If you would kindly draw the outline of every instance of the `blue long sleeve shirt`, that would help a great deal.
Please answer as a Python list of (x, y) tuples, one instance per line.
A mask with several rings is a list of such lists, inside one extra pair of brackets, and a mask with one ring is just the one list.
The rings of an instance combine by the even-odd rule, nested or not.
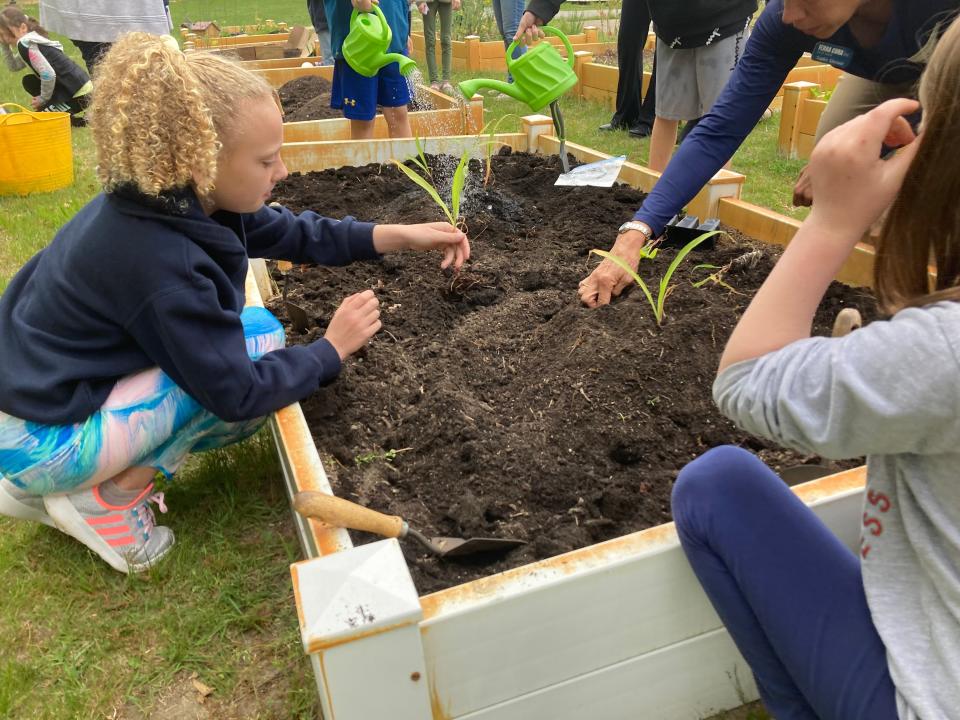
[(192, 191), (185, 191), (161, 207), (138, 196), (115, 193), (97, 196), (57, 233), (52, 242), (24, 265), (0, 298), (0, 410), (21, 419), (55, 426), (82, 422), (100, 408), (119, 378), (156, 365), (210, 412), (229, 422), (259, 417), (301, 399), (337, 376), (341, 364), (335, 348), (325, 340), (270, 352), (254, 362), (247, 354), (240, 314), (244, 306), (248, 255), (336, 266), (375, 256), (371, 225), (348, 218), (338, 222), (307, 211), (296, 216), (287, 209), (265, 207), (253, 214), (219, 212), (207, 217)]
[(682, 209), (732, 156), (756, 124), (803, 53), (811, 52), (815, 58), (836, 66), (853, 75), (883, 83), (898, 84), (918, 80), (936, 41), (960, 10), (960, 0), (894, 0), (892, 17), (879, 43), (870, 49), (861, 47), (847, 26), (843, 26), (831, 38), (821, 41), (782, 22), (783, 0), (770, 0), (757, 22), (740, 60), (716, 103), (681, 145), (652, 191), (636, 214), (635, 219), (647, 223), (658, 236), (670, 218)]

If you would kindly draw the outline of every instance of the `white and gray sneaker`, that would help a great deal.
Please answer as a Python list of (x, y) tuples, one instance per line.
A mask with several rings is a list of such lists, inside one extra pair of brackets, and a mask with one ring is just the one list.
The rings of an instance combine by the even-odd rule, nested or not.
[(55, 528), (54, 521), (50, 518), (45, 509), (42, 496), (32, 495), (22, 490), (7, 478), (0, 476), (0, 514), (18, 519), (42, 523)]
[(66, 495), (46, 496), (42, 499), (47, 511), (58, 528), (81, 542), (96, 553), (116, 570), (126, 573), (143, 572), (163, 557), (172, 547), (175, 541), (173, 532), (168, 527), (155, 525), (155, 518), (150, 503), (155, 502), (162, 513), (167, 511), (162, 493), (151, 494), (153, 487), (153, 482), (129, 503), (121, 506), (108, 503), (102, 496), (98, 486)]

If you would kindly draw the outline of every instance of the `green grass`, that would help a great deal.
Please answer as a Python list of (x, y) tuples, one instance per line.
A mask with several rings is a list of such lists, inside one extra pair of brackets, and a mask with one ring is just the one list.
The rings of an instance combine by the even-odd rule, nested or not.
[[(300, 557), (273, 447), (266, 432), (240, 446), (195, 457), (166, 491), (171, 514), (164, 519), (177, 533), (177, 546), (164, 562), (148, 574), (129, 578), (116, 573), (79, 544), (49, 528), (0, 519), (0, 718), (186, 717), (249, 718), (317, 717), (319, 713), (312, 674), (301, 649), (288, 565)], [(73, 130), (76, 182), (63, 190), (20, 198), (0, 197), (0, 293), (13, 275), (98, 189), (93, 173), (95, 159), (88, 129)], [(748, 174), (745, 198), (783, 212), (800, 163), (780, 160), (775, 154), (776, 120), (763, 122), (734, 160), (734, 168)], [(290, 23), (307, 22), (304, 0), (173, 0), (173, 19), (215, 19), (225, 24), (251, 23), (269, 18)], [(570, 140), (644, 163), (649, 142), (618, 133), (601, 135), (595, 128), (609, 118), (609, 111), (597, 105), (568, 99), (563, 103)], [(27, 102), (17, 75), (1, 70), (0, 101)], [(491, 117), (529, 112), (514, 101), (488, 101)], [(201, 706), (194, 679), (215, 690)], [(79, 60), (75, 47), (63, 40), (66, 51)], [(751, 710), (748, 719), (766, 717)]]

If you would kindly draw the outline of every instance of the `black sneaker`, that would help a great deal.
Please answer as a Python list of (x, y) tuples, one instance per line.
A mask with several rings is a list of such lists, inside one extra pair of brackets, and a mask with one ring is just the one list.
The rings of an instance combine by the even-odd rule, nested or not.
[(620, 120), (615, 117), (610, 122), (602, 124), (598, 129), (605, 132), (627, 130), (627, 124), (621, 120)]
[(630, 136), (638, 138), (649, 137), (652, 133), (652, 127), (646, 123), (637, 123), (629, 128), (628, 132)]

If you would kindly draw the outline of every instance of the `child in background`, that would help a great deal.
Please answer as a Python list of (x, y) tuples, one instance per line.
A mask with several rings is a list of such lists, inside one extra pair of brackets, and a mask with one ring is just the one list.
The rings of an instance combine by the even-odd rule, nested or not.
[[(406, 108), (412, 97), (406, 80), (401, 74), (398, 63), (391, 63), (381, 68), (375, 77), (369, 78), (358, 73), (345, 62), (341, 52), (343, 41), (349, 31), (351, 11), (355, 8), (360, 12), (371, 12), (374, 0), (324, 0), (327, 19), (331, 35), (331, 48), (335, 58), (331, 95), (331, 107), (342, 110), (345, 117), (351, 120), (351, 139), (369, 139), (373, 137), (377, 107), (381, 105), (391, 138), (413, 137)], [(383, 0), (379, 5), (392, 31), (392, 38), (387, 52), (407, 55), (410, 26), (409, 6), (406, 0)]]
[[(455, 91), (450, 81), (452, 58), (452, 13), (460, 9), (461, 0), (434, 0), (430, 2), (419, 2), (418, 8), (423, 16), (424, 33), (426, 56), (430, 85), (432, 89), (453, 95)], [(435, 50), (436, 22), (438, 16), (440, 20), (440, 38), (442, 75), (438, 74)]]
[[(960, 129), (960, 25), (955, 21), (941, 38), (920, 81), (921, 133), (917, 138), (905, 118), (919, 109), (915, 100), (891, 100), (828, 133), (816, 147), (809, 166), (814, 208), (743, 316), (725, 348), (713, 393), (721, 411), (748, 431), (807, 453), (834, 458), (868, 457), (859, 553), (854, 555), (772, 471), (746, 450), (728, 447), (713, 449), (680, 472), (673, 493), (673, 516), (685, 552), (704, 589), (752, 669), (763, 701), (775, 717), (834, 720), (955, 719), (960, 717), (960, 311), (960, 220), (956, 211), (960, 169), (951, 153)], [(874, 279), (879, 301), (893, 315), (840, 338), (810, 337), (812, 318), (829, 284), (865, 232), (889, 207), (877, 249)], [(886, 162), (879, 158), (884, 145), (903, 148)], [(938, 271), (933, 285), (927, 274), (931, 260)]]
[[(36, 20), (26, 15), (17, 7), (9, 6), (0, 11), (0, 46), (7, 68), (14, 72), (28, 67), (33, 72), (23, 76), (22, 83), (24, 88), (31, 96), (32, 107), (38, 111), (57, 111), (70, 113), (72, 125), (85, 125), (82, 115), (88, 104), (93, 86), (87, 73), (78, 65), (65, 55), (61, 44), (47, 37), (48, 33)], [(17, 56), (11, 52), (11, 46), (16, 46)]]
[(470, 253), (466, 235), (448, 224), (377, 225), (264, 206), (275, 184), (288, 175), (280, 155), (284, 131), (278, 97), (265, 81), (223, 57), (205, 53), (182, 54), (168, 38), (132, 32), (122, 37), (100, 61), (99, 87), (91, 109), (91, 127), (98, 154), (97, 171), (104, 189), (15, 275), (0, 299), (0, 335), (4, 340), (0, 384), (0, 514), (52, 524), (82, 542), (120, 572), (142, 571), (170, 550), (175, 538), (168, 528), (155, 526), (150, 501), (163, 502), (152, 491), (156, 472), (172, 477), (189, 452), (225, 446), (253, 434), (268, 414), (303, 398), (337, 377), (342, 364), (380, 329), (378, 302), (371, 289), (346, 298), (330, 319), (324, 337), (309, 345), (285, 348), (282, 325), (263, 307), (243, 308), (249, 256), (338, 265), (404, 249), (443, 251), (442, 267), (459, 267)]

